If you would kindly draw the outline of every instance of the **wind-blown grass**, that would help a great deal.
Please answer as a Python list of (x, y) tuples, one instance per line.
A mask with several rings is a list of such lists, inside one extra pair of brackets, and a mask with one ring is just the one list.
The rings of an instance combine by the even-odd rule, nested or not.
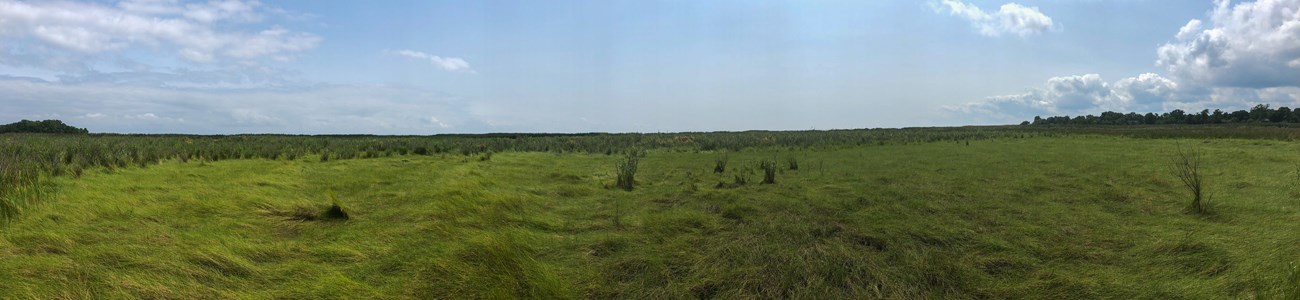
[[(694, 187), (696, 174), (709, 174), (716, 153), (657, 149), (640, 159), (635, 193), (606, 185), (617, 180), (609, 167), (624, 157), (581, 153), (495, 152), (489, 164), (459, 155), (392, 156), (369, 159), (294, 160), (219, 159), (202, 164), (169, 159), (145, 168), (89, 169), (79, 180), (70, 176), (44, 178), (44, 198), (0, 229), (0, 298), (728, 298), (1237, 298), (1282, 299), (1296, 295), (1296, 262), (1300, 261), (1300, 181), (1292, 176), (1300, 143), (1268, 140), (1158, 140), (1086, 135), (1080, 136), (990, 139), (967, 146), (951, 143), (872, 144), (798, 151), (802, 160), (817, 162), (818, 172), (783, 172), (779, 184)], [(1214, 215), (1185, 215), (1187, 195), (1179, 181), (1167, 173), (1168, 148), (1194, 141), (1206, 159), (1215, 162), (1209, 187), (1218, 191)], [(757, 148), (727, 153), (746, 163), (790, 153), (786, 148)], [(335, 202), (349, 215), (346, 221), (323, 221), (294, 217), (318, 214)]]

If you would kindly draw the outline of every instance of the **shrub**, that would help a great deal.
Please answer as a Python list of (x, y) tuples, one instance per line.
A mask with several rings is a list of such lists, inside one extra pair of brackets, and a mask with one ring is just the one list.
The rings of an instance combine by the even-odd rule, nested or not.
[(1202, 155), (1199, 150), (1193, 149), (1188, 150), (1179, 148), (1173, 160), (1171, 171), (1175, 176), (1179, 178), (1186, 188), (1192, 193), (1193, 197), (1189, 208), (1191, 212), (1201, 214), (1209, 212), (1205, 202), (1208, 202), (1208, 197), (1204, 196), (1204, 177), (1202, 172)]
[(797, 158), (793, 157), (789, 157), (787, 160), (789, 170), (798, 170), (799, 166)]
[(763, 171), (764, 175), (763, 181), (760, 183), (765, 184), (775, 184), (775, 177), (777, 170), (777, 163), (772, 160), (763, 160), (759, 162), (759, 168)]
[(637, 171), (639, 156), (638, 158), (637, 151), (633, 150), (628, 152), (626, 157), (616, 163), (617, 179), (617, 186), (627, 191), (631, 191), (633, 188), (635, 175)]

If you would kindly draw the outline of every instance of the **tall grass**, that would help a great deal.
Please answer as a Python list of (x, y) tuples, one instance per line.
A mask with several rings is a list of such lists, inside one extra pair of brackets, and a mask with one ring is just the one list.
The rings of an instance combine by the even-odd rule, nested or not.
[(24, 161), (18, 156), (12, 154), (0, 153), (0, 221), (6, 221), (20, 214), (23, 209), (40, 193), (39, 184), (42, 177), (36, 165), (29, 161)]
[(635, 176), (638, 168), (639, 158), (637, 151), (629, 151), (625, 157), (616, 163), (617, 181), (617, 186), (627, 191), (632, 191), (635, 183)]
[(777, 164), (775, 160), (768, 160), (766, 159), (759, 162), (759, 167), (763, 172), (764, 176), (761, 184), (774, 184), (776, 176), (777, 170)]

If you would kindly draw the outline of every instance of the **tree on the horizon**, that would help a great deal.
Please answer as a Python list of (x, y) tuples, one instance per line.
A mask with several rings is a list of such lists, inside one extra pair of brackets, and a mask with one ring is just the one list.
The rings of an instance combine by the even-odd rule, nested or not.
[(88, 129), (74, 127), (66, 124), (59, 120), (45, 120), (41, 121), (21, 120), (21, 121), (4, 125), (0, 125), (0, 133), (50, 133), (73, 134), (84, 134), (88, 133)]
[(1288, 107), (1271, 108), (1269, 104), (1259, 104), (1254, 106), (1249, 110), (1239, 110), (1231, 112), (1226, 112), (1220, 109), (1204, 109), (1198, 112), (1187, 112), (1181, 109), (1175, 109), (1165, 113), (1154, 113), (1150, 112), (1142, 114), (1136, 112), (1124, 113), (1109, 111), (1103, 112), (1099, 115), (1057, 116), (1035, 116), (1032, 121), (1027, 121), (1021, 124), (1036, 125), (1139, 125), (1162, 124), (1212, 124), (1235, 123), (1300, 123), (1300, 109), (1292, 109)]

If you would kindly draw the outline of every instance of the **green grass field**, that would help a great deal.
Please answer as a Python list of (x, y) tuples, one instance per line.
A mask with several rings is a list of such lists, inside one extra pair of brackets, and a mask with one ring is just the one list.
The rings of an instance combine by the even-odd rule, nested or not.
[[(88, 171), (81, 178), (57, 177), (49, 196), (0, 229), (0, 298), (592, 298), (609, 299), (670, 298), (859, 298), (960, 299), (981, 298), (1300, 299), (1300, 142), (1229, 139), (1139, 139), (1091, 134), (1054, 137), (832, 147), (812, 151), (769, 147), (734, 152), (650, 150), (641, 160), (633, 191), (615, 188), (615, 155), (500, 151), (489, 158), (457, 155), (406, 156), (326, 161), (308, 155), (292, 161), (254, 159), (183, 163), (173, 159), (145, 168)], [(1211, 215), (1186, 213), (1190, 195), (1168, 169), (1177, 146), (1204, 151)], [(781, 166), (774, 184), (759, 184), (758, 160), (773, 159)], [(309, 219), (336, 201), (349, 215), (348, 220)], [(725, 156), (729, 163), (725, 174), (713, 173), (715, 160)], [(749, 185), (731, 186), (738, 172), (751, 177)], [(785, 168), (788, 158), (797, 158), (799, 170)]]

